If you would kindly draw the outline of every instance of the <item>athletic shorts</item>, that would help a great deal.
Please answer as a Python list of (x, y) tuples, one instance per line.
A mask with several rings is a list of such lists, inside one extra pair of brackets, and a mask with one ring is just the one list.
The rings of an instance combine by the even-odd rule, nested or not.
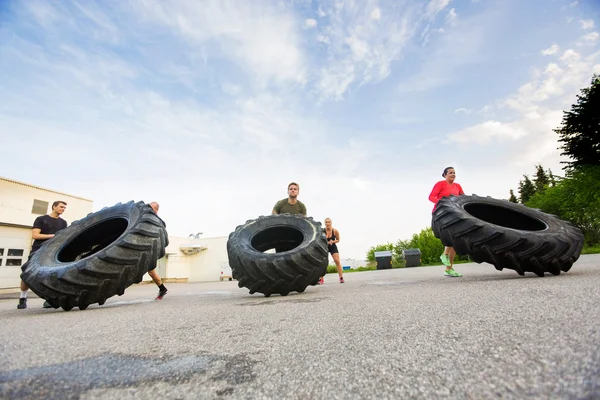
[(338, 249), (336, 244), (335, 243), (331, 245), (328, 245), (328, 249), (330, 254), (332, 255), (338, 253), (339, 253)]

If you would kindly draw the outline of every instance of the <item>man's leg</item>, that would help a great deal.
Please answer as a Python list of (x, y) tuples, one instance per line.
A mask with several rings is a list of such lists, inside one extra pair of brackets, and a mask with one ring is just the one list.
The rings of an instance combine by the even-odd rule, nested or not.
[(167, 289), (162, 282), (162, 281), (155, 269), (152, 270), (148, 272), (148, 273), (154, 282), (158, 287), (159, 289), (159, 293), (157, 297), (154, 299), (158, 300), (162, 300), (165, 295), (166, 295), (168, 291)]
[(23, 309), (27, 308), (27, 293), (29, 289), (29, 288), (21, 279), (20, 288), (21, 291), (20, 294), (19, 302), (17, 306), (17, 309)]

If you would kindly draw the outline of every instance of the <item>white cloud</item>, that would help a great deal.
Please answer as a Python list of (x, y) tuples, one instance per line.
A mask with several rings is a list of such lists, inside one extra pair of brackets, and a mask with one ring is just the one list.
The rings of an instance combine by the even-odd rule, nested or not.
[(446, 17), (446, 21), (449, 25), (454, 26), (456, 23), (458, 15), (457, 14), (455, 10), (455, 8), (453, 8), (449, 10)]
[(327, 8), (328, 24), (319, 24), (319, 41), (325, 44), (328, 55), (326, 64), (322, 67), (316, 87), (323, 101), (329, 98), (339, 100), (356, 83), (360, 85), (370, 82), (377, 82), (383, 80), (391, 73), (391, 63), (400, 58), (402, 50), (412, 36), (419, 21), (419, 7), (411, 6), (400, 10), (389, 8), (385, 10), (374, 8), (368, 3), (357, 2), (349, 3), (337, 2)]
[(196, 1), (186, 0), (169, 4), (155, 0), (140, 0), (132, 3), (135, 8), (134, 12), (144, 17), (144, 21), (151, 21), (179, 32), (182, 36), (196, 47), (208, 45), (216, 39), (222, 48), (222, 55), (240, 63), (257, 79), (258, 84), (272, 80), (279, 83), (289, 81), (302, 83), (306, 81), (305, 56), (300, 46), (301, 41), (293, 15), (255, 2), (226, 3), (215, 0), (204, 2), (200, 7)]
[(501, 141), (518, 139), (526, 135), (526, 132), (517, 125), (506, 124), (496, 121), (487, 121), (460, 131), (449, 134), (448, 138), (453, 142), (483, 145), (495, 140)]
[(438, 87), (454, 80), (456, 71), (467, 65), (477, 62), (483, 58), (481, 50), (484, 44), (484, 28), (487, 18), (466, 21), (440, 35), (434, 49), (429, 52), (418, 73), (403, 80), (398, 87), (400, 91), (420, 91)]
[(462, 113), (469, 115), (472, 111), (471, 109), (463, 108), (459, 108), (454, 111), (455, 114)]
[(591, 32), (585, 35), (581, 38), (584, 43), (591, 44), (595, 44), (598, 40), (600, 36), (600, 34), (597, 32)]
[(590, 19), (588, 20), (580, 20), (581, 26), (581, 28), (585, 30), (590, 29), (592, 29), (594, 26), (594, 21)]
[(380, 20), (381, 18), (381, 12), (380, 8), (375, 8), (371, 13), (371, 19), (376, 20)]
[(305, 19), (304, 27), (307, 28), (313, 28), (317, 26), (317, 22), (315, 19), (309, 18), (310, 19)]
[(443, 10), (449, 5), (450, 1), (451, 0), (430, 0), (430, 1), (427, 5), (425, 12), (425, 17), (429, 19), (434, 19), (437, 14)]
[(541, 54), (547, 56), (556, 54), (559, 50), (560, 48), (557, 44), (553, 44), (548, 48), (541, 51)]
[(354, 65), (348, 62), (344, 65), (339, 65), (321, 70), (321, 77), (317, 85), (317, 88), (324, 98), (332, 98), (336, 100), (341, 100), (344, 94), (347, 90), (349, 86), (355, 79), (355, 72)]
[(317, 38), (318, 41), (326, 44), (330, 44), (331, 43), (329, 37), (324, 35), (318, 35)]

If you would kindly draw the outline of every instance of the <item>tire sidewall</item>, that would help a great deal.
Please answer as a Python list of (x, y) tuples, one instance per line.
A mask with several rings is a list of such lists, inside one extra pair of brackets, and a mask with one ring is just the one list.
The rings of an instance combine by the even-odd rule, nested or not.
[[(311, 246), (316, 241), (322, 237), (325, 241), (325, 234), (316, 222), (310, 218), (289, 214), (282, 214), (263, 217), (246, 223), (230, 235), (228, 242), (228, 250), (235, 246), (237, 254), (244, 253), (252, 254), (254, 257), (259, 256), (264, 257), (269, 260), (275, 260)], [(279, 228), (292, 228), (300, 231), (303, 235), (303, 240), (299, 245), (292, 249), (284, 252), (276, 253), (265, 253), (255, 249), (251, 244), (254, 237), (258, 234), (268, 229)]]
[[(512, 203), (506, 200), (501, 200), (488, 197), (471, 196), (463, 195), (461, 196), (452, 196), (441, 200), (449, 203), (454, 211), (463, 215), (466, 220), (470, 220), (474, 223), (480, 222), (493, 227), (507, 231), (511, 231), (520, 234), (524, 234), (538, 236), (545, 236), (559, 234), (563, 234), (569, 226), (565, 222), (560, 220), (554, 216), (518, 203)], [(542, 230), (525, 230), (517, 229), (501, 225), (497, 225), (472, 215), (464, 208), (471, 204), (484, 204), (497, 207), (505, 208), (529, 218), (535, 219), (545, 224), (546, 228)], [(440, 209), (436, 207), (436, 213)]]
[[(77, 266), (78, 264), (98, 255), (98, 251), (85, 258), (75, 261), (63, 262), (58, 261), (58, 254), (85, 231), (108, 220), (120, 218), (128, 221), (127, 227), (120, 236), (107, 246), (103, 248), (100, 252), (107, 251), (112, 247), (136, 225), (143, 214), (142, 207), (150, 207), (147, 205), (131, 204), (123, 204), (106, 208), (94, 213), (89, 214), (86, 218), (75, 222), (68, 227), (58, 232), (55, 237), (50, 240), (46, 241), (27, 263), (32, 266), (37, 265), (38, 272), (57, 269), (59, 266), (63, 271)], [(33, 272), (26, 266), (23, 272), (25, 274)]]

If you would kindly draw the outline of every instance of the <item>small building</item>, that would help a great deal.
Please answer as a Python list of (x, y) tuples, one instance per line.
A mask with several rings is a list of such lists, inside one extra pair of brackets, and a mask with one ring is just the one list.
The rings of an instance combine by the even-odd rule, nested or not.
[[(228, 237), (198, 238), (186, 238), (169, 236), (169, 245), (166, 249), (166, 256), (159, 260), (158, 271), (160, 277), (169, 280), (194, 282), (211, 281), (219, 281), (222, 268), (227, 269), (229, 265), (226, 245)], [(143, 280), (151, 280), (148, 276)]]

